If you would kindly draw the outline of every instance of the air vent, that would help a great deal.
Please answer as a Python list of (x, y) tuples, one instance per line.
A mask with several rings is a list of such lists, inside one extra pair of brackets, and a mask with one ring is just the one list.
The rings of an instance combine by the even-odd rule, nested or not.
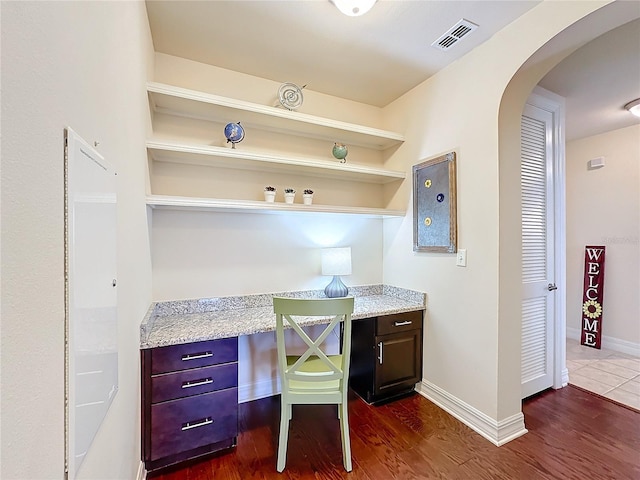
[(477, 28), (477, 25), (465, 19), (461, 19), (443, 35), (430, 45), (441, 50), (447, 50), (453, 46)]

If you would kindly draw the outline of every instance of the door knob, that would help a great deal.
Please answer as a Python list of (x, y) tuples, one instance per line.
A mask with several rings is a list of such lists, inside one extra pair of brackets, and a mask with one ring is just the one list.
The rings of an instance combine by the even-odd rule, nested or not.
[(550, 291), (557, 290), (558, 287), (555, 284), (549, 283), (547, 289)]

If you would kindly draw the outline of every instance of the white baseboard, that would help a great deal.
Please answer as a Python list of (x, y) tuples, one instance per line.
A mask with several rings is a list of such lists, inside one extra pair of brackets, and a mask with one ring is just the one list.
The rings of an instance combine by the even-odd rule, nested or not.
[(278, 385), (278, 381), (275, 379), (267, 379), (262, 381), (238, 386), (238, 402), (243, 403), (271, 396), (278, 395), (280, 392)]
[(144, 466), (144, 462), (141, 461), (139, 465), (138, 470), (136, 477), (136, 480), (145, 480), (146, 478), (147, 473)]
[[(601, 336), (601, 348), (614, 351), (637, 357), (640, 357), (640, 344), (604, 335)], [(566, 334), (567, 338), (580, 341), (581, 332), (579, 328), (574, 328), (566, 326)]]
[(435, 385), (424, 380), (418, 385), (417, 391), (422, 395), (497, 446), (500, 446), (528, 432), (524, 424), (524, 416), (521, 412), (503, 420), (497, 421), (457, 398)]

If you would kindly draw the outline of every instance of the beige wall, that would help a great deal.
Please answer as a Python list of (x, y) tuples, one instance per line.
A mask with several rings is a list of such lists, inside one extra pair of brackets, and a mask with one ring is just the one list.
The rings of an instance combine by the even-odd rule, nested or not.
[[(566, 158), (567, 180), (567, 333), (574, 338), (578, 338), (581, 325), (581, 312), (585, 245), (606, 245), (605, 276), (602, 331), (604, 347), (619, 350), (634, 349), (637, 355), (640, 349), (640, 126), (636, 125), (602, 134), (567, 142)], [(605, 157), (605, 166), (597, 169), (588, 169), (588, 161), (598, 157)]]
[[(282, 82), (273, 81), (205, 64), (182, 58), (156, 52), (155, 59), (155, 72), (152, 80), (168, 84), (264, 105), (279, 106), (277, 91)], [(336, 112), (340, 112), (338, 120), (366, 125), (379, 128), (384, 128), (382, 110), (377, 107), (316, 92), (310, 87), (303, 90), (304, 102), (302, 107), (298, 111), (332, 119), (336, 119)]]
[[(382, 282), (382, 220), (350, 215), (278, 215), (175, 211), (154, 211), (152, 233), (153, 279), (153, 296), (155, 301), (324, 288), (329, 279), (320, 275), (320, 249), (324, 247), (352, 246), (353, 275), (343, 279), (347, 285), (377, 284)], [(280, 195), (284, 186), (292, 186), (300, 193), (305, 187), (314, 189), (314, 202), (331, 205), (335, 202), (358, 205), (361, 195), (381, 195), (381, 185), (356, 184), (334, 179), (294, 176), (276, 172), (256, 172), (189, 165), (156, 163), (152, 167), (151, 193), (222, 198), (238, 198), (238, 189), (245, 189), (239, 198), (263, 200), (263, 186), (271, 184), (277, 187)], [(156, 54), (154, 81), (268, 105), (274, 105), (279, 83), (164, 54)], [(382, 127), (381, 109), (305, 90), (304, 113), (328, 117), (338, 111), (342, 120)], [(155, 115), (153, 137), (201, 144), (224, 143), (222, 124), (194, 121), (185, 129), (183, 118)], [(317, 156), (330, 155), (333, 143), (325, 141), (301, 141), (297, 138), (246, 127), (246, 137), (238, 148), (249, 150), (253, 148), (292, 151), (300, 155), (309, 155), (312, 148)], [(353, 149), (356, 163), (382, 164), (382, 153)]]
[[(381, 124), (372, 125), (404, 132), (407, 141), (386, 160), (385, 167), (404, 170), (411, 179), (411, 165), (453, 149), (458, 153), (458, 205), (459, 247), (468, 249), (468, 267), (456, 267), (454, 254), (417, 254), (412, 251), (411, 181), (405, 181), (399, 189), (384, 187), (388, 208), (407, 209), (408, 215), (402, 219), (386, 219), (383, 224), (383, 282), (428, 292), (429, 298), (428, 318), (425, 336), (425, 380), (496, 423), (520, 413), (520, 220), (519, 159), (519, 122), (525, 100), (542, 75), (583, 42), (616, 25), (597, 25), (597, 17), (588, 18), (586, 32), (566, 28), (609, 2), (543, 2), (470, 53), (384, 109)], [(238, 287), (216, 276), (204, 287), (195, 279), (211, 269), (195, 270), (191, 281), (185, 268), (180, 288), (176, 276), (181, 264), (195, 263), (201, 254), (209, 265), (217, 265), (212, 253), (218, 248), (236, 262), (247, 263), (245, 256), (252, 258), (253, 272), (267, 271), (269, 265), (249, 250), (251, 240), (238, 252), (214, 234), (222, 227), (231, 235), (241, 231), (242, 218), (213, 217), (203, 222), (184, 214), (169, 221), (154, 214), (154, 296), (159, 298), (179, 292), (230, 291)], [(277, 84), (159, 54), (156, 60), (156, 80), (264, 103), (272, 101)], [(357, 103), (343, 104), (340, 99), (328, 99), (306, 90), (305, 105), (313, 113), (330, 115), (336, 107), (352, 122), (379, 118), (379, 113)], [(207, 245), (187, 252), (175, 250), (184, 227), (191, 224), (208, 239)], [(299, 250), (297, 259), (307, 273), (291, 273), (289, 285), (313, 285), (320, 280), (313, 276), (313, 257)], [(259, 247), (287, 272), (291, 263), (267, 242)], [(250, 294), (270, 286), (256, 274), (241, 287)], [(252, 221), (258, 235), (271, 230), (268, 220)], [(275, 285), (287, 286), (287, 279), (275, 279)], [(379, 262), (378, 253), (373, 249), (368, 257)], [(233, 279), (234, 272), (223, 266), (222, 270)], [(355, 243), (366, 250), (368, 243)], [(186, 223), (174, 230), (178, 221)], [(558, 42), (548, 41), (557, 35)]]
[(1, 417), (2, 439), (0, 477), (4, 479), (62, 479), (64, 475), (64, 394), (65, 376), (64, 331), (64, 251), (63, 128), (68, 125), (89, 142), (100, 141), (98, 149), (118, 170), (118, 301), (119, 389), (77, 478), (134, 479), (140, 462), (139, 417), (139, 324), (151, 300), (151, 268), (144, 191), (145, 141), (148, 123), (148, 107), (144, 86), (153, 57), (146, 13), (143, 2), (20, 2), (1, 3), (2, 67), (2, 284), (1, 366), (2, 370)]
[[(144, 206), (148, 112), (144, 81), (160, 72), (146, 72), (153, 61), (144, 4), (136, 2), (2, 2), (2, 434), (1, 478), (62, 478), (64, 425), (64, 329), (62, 129), (67, 124), (88, 140), (100, 140), (100, 150), (119, 170), (119, 297), (120, 389), (78, 478), (132, 479), (139, 462), (139, 391), (138, 326), (151, 300), (150, 242), (153, 248), (154, 299), (298, 288), (324, 283), (314, 269), (316, 241), (299, 235), (312, 221), (296, 220), (284, 226), (273, 216), (242, 216), (154, 213), (151, 239)], [(520, 412), (519, 385), (519, 297), (508, 287), (518, 275), (519, 214), (512, 205), (518, 205), (517, 178), (503, 147), (503, 109), (512, 109), (505, 123), (517, 122), (525, 98), (504, 105), (503, 92), (522, 63), (559, 31), (606, 2), (545, 2), (477, 49), (388, 107), (380, 116), (365, 105), (348, 105), (349, 121), (372, 117), (383, 128), (404, 131), (408, 140), (386, 164), (407, 171), (418, 161), (455, 148), (458, 153), (459, 247), (469, 249), (468, 268), (456, 267), (454, 256), (412, 253), (411, 214), (401, 219), (364, 221), (362, 228), (350, 232), (349, 242), (365, 245), (362, 251), (354, 251), (354, 283), (387, 283), (429, 292), (429, 310), (425, 338), (425, 378), (495, 422)], [(219, 248), (229, 252), (227, 257), (252, 273), (252, 281), (238, 290), (226, 281), (241, 273), (231, 263), (223, 264), (220, 278), (212, 252)], [(391, 208), (411, 208), (410, 181), (399, 191), (387, 190)], [(290, 250), (300, 254), (306, 274), (270, 278), (277, 265), (293, 272)], [(334, 102), (305, 92), (317, 115)], [(265, 100), (275, 84), (246, 79)], [(232, 249), (215, 235), (226, 230), (244, 242)], [(202, 257), (207, 271), (184, 271), (184, 260), (194, 265)], [(204, 232), (197, 245), (185, 253), (183, 242), (195, 242), (189, 232)], [(264, 237), (276, 234), (279, 241), (288, 235), (286, 251)], [(243, 238), (242, 234), (256, 223), (258, 230)], [(206, 69), (213, 78), (226, 78), (222, 73)], [(176, 285), (172, 275), (180, 275), (185, 285)]]
[(504, 95), (505, 90), (524, 63), (552, 37), (602, 4), (593, 2), (543, 2), (464, 57), (437, 74), (388, 107), (387, 112), (405, 133), (408, 140), (391, 159), (395, 167), (403, 166), (408, 173), (412, 165), (445, 151), (454, 150), (458, 153), (457, 165), (459, 248), (467, 248), (467, 268), (455, 266), (455, 255), (412, 253), (412, 216), (384, 222), (384, 282), (429, 292), (429, 304), (424, 349), (424, 380), (498, 422), (520, 413), (520, 255), (519, 122), (525, 100), (543, 73), (524, 79), (516, 95)]

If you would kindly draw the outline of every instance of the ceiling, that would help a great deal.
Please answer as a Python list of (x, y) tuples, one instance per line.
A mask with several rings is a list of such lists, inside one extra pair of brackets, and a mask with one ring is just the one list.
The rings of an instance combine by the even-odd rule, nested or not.
[(626, 103), (640, 97), (640, 18), (616, 28), (600, 36), (581, 47), (557, 65), (540, 81), (539, 85), (565, 98), (567, 115), (566, 126), (566, 138), (570, 140), (613, 130), (640, 123), (640, 118), (632, 116), (623, 108)]
[[(181, 0), (146, 0), (154, 47), (156, 51), (280, 82), (292, 82), (314, 91), (381, 107), (388, 104), (485, 41), (502, 28), (535, 6), (539, 1), (492, 0), (468, 1), (434, 0), (378, 0), (370, 12), (360, 17), (348, 17), (342, 14), (327, 0), (250, 1), (232, 0), (201, 1)], [(554, 68), (539, 84), (567, 99), (566, 139), (580, 138), (640, 122), (621, 108), (624, 104), (640, 96), (640, 20), (636, 20), (605, 34), (582, 47)], [(445, 51), (430, 46), (462, 18), (479, 26)]]

